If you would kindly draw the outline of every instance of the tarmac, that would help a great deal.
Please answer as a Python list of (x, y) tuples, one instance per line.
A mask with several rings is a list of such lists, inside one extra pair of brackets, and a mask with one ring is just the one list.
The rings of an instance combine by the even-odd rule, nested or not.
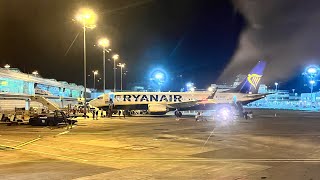
[(183, 117), (178, 121), (172, 116), (132, 117), (122, 118), (124, 117), (101, 118), (97, 120), (87, 119), (79, 119), (78, 124), (71, 129), (64, 127), (55, 128), (43, 127), (34, 127), (27, 125), (8, 126), (0, 124), (0, 179), (79, 179), (83, 180), (100, 179), (220, 179), (234, 180), (261, 179), (268, 179), (313, 180), (320, 179), (320, 113), (312, 112), (283, 111), (269, 110), (254, 110), (254, 118), (246, 120), (239, 118), (231, 122), (225, 123), (219, 123), (215, 120), (195, 122), (194, 117), (190, 116)]

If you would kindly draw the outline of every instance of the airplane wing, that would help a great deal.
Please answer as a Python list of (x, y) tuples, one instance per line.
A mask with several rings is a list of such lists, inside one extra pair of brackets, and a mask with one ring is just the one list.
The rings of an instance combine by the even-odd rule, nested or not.
[(247, 100), (243, 101), (242, 102), (243, 105), (246, 105), (247, 104), (255, 101), (266, 97), (267, 95), (272, 94), (274, 93), (265, 93), (263, 94), (250, 94), (246, 95)]
[(182, 108), (191, 107), (196, 105), (203, 100), (195, 100), (193, 101), (182, 102), (176, 103), (168, 104), (168, 107), (171, 108), (178, 108), (176, 109)]
[(200, 103), (209, 99), (213, 99), (214, 96), (217, 91), (216, 90), (212, 92), (207, 98), (199, 100), (192, 100), (184, 102), (173, 102), (169, 104), (168, 105), (169, 108), (177, 108), (177, 109), (181, 108), (185, 108), (192, 107), (199, 104)]
[(253, 98), (265, 97), (266, 96), (271, 94), (275, 94), (273, 93), (264, 93), (262, 94), (247, 94), (246, 97)]

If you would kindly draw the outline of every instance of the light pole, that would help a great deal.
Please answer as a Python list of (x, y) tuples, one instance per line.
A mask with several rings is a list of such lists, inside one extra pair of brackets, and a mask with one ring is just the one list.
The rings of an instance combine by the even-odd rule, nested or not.
[(277, 82), (274, 83), (276, 87), (276, 101), (278, 98), (278, 87), (279, 83)]
[(276, 90), (277, 91), (278, 91), (278, 87), (279, 83), (277, 82), (275, 82)]
[[(311, 93), (311, 97), (312, 95), (314, 86), (316, 85), (316, 81), (318, 81), (318, 79), (317, 79), (319, 75), (320, 70), (318, 66), (314, 65), (310, 65), (312, 66), (307, 67), (304, 73), (302, 74), (304, 75), (308, 78), (307, 79), (309, 82)], [(313, 96), (312, 99), (314, 100)]]
[(105, 61), (106, 57), (105, 52), (106, 52), (106, 48), (109, 47), (110, 43), (110, 41), (106, 38), (102, 38), (98, 41), (99, 47), (100, 45), (103, 49), (103, 93), (105, 93), (105, 89), (106, 79), (105, 81), (106, 77), (105, 79), (106, 74), (105, 69), (105, 63), (106, 59)]
[(94, 83), (93, 87), (95, 90), (95, 78), (97, 74), (98, 76), (98, 70), (94, 70), (96, 71), (93, 71), (94, 79)]
[(119, 55), (117, 54), (113, 55), (112, 57), (114, 61), (114, 69), (113, 67), (114, 71), (114, 92), (116, 92), (116, 64), (115, 63), (117, 59), (118, 61)]
[(86, 118), (87, 107), (86, 100), (86, 87), (87, 89), (86, 80), (86, 28), (90, 28), (91, 29), (95, 28), (96, 25), (95, 24), (97, 20), (97, 17), (93, 10), (87, 8), (83, 8), (79, 10), (75, 18), (76, 18), (77, 21), (82, 24), (83, 32), (83, 45), (84, 49), (83, 53), (84, 57), (84, 96), (83, 94), (84, 100), (84, 117)]
[(310, 89), (311, 89), (311, 93), (313, 93), (313, 88), (315, 84), (315, 80), (310, 80), (309, 82), (311, 86)]
[(121, 86), (121, 92), (123, 89), (123, 68), (125, 67), (125, 63), (120, 63), (119, 62), (118, 67), (120, 67), (121, 75), (121, 84), (120, 82)]

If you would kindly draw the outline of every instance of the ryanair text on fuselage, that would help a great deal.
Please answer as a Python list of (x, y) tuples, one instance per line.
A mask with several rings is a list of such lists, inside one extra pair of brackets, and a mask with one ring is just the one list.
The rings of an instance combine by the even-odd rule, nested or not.
[(131, 101), (138, 102), (182, 102), (182, 96), (180, 95), (115, 95), (115, 99), (117, 100), (128, 101), (133, 102)]

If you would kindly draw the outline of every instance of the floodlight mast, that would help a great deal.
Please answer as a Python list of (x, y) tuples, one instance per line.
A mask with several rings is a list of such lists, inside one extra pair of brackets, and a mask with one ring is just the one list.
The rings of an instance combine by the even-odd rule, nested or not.
[(105, 51), (110, 52), (105, 49), (108, 47), (109, 47), (110, 43), (110, 41), (106, 38), (102, 38), (98, 41), (99, 47), (100, 45), (103, 49), (103, 93), (105, 93), (106, 79), (106, 72), (105, 68), (106, 64), (105, 66), (106, 62), (105, 64), (106, 59), (106, 55), (105, 52), (107, 52)]
[(86, 60), (86, 28), (91, 28), (91, 29), (95, 28), (96, 25), (95, 25), (97, 18), (97, 17), (94, 11), (90, 9), (86, 8), (81, 8), (78, 12), (76, 16), (76, 20), (81, 24), (82, 24), (83, 32), (83, 49), (84, 49), (83, 53), (84, 57), (83, 56), (84, 64), (84, 91), (83, 95), (84, 99), (84, 116), (86, 119), (87, 115), (87, 104), (86, 99), (87, 101), (86, 94), (87, 85), (86, 80)]
[(112, 57), (114, 61), (114, 69), (113, 67), (114, 71), (114, 92), (116, 92), (116, 60), (120, 59), (119, 58), (119, 55), (117, 54), (113, 55)]
[(125, 63), (120, 63), (119, 62), (118, 67), (120, 67), (121, 78), (120, 76), (121, 79), (120, 82), (121, 87), (121, 91), (123, 91), (123, 68), (125, 67)]
[(96, 71), (93, 71), (94, 79), (94, 83), (93, 87), (95, 90), (95, 79), (97, 74), (98, 76), (98, 70), (94, 70)]

